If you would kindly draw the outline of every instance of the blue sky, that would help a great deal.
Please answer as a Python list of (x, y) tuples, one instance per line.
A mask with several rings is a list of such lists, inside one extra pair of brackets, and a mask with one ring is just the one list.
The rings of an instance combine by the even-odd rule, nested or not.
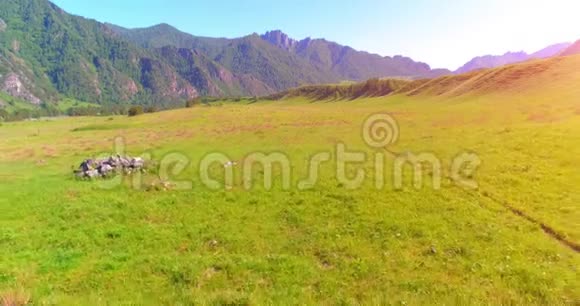
[(458, 1), (414, 0), (361, 0), (357, 1), (339, 0), (295, 0), (291, 1), (245, 0), (232, 1), (170, 0), (102, 0), (96, 1), (54, 0), (55, 3), (70, 13), (127, 27), (144, 27), (164, 22), (172, 25), (185, 32), (200, 36), (223, 37), (237, 37), (253, 33), (260, 33), (279, 28), (297, 40), (307, 37), (318, 38), (322, 37), (357, 49), (390, 56), (400, 54), (425, 62), (436, 68), (441, 67), (456, 69), (474, 56), (488, 54), (502, 54), (508, 51), (536, 51), (550, 44), (580, 39), (580, 20), (576, 15), (580, 10), (580, 0), (553, 0), (549, 1), (529, 0), (462, 0)]

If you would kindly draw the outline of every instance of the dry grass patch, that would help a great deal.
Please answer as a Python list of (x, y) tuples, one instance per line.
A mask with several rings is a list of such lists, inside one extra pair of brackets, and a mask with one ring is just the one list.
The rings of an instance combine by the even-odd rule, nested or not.
[(30, 295), (29, 295), (22, 291), (8, 291), (1, 294), (0, 295), (0, 305), (3, 306), (20, 306), (29, 305), (31, 304), (31, 300)]

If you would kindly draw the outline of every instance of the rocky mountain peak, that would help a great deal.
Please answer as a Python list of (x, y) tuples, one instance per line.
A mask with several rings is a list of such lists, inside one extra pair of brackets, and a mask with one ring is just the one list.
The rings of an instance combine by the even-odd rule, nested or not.
[(280, 48), (288, 50), (292, 48), (296, 45), (297, 41), (291, 38), (286, 34), (280, 30), (272, 30), (274, 31), (269, 31), (262, 35), (261, 36), (262, 39), (272, 44), (273, 45), (280, 47)]

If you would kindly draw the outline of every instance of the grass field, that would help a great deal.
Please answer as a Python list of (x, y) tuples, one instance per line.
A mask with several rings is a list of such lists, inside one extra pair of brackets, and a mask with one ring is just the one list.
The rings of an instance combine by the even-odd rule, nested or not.
[[(35, 304), (81, 305), (298, 304), (577, 304), (580, 299), (579, 267), (580, 219), (580, 141), (580, 57), (563, 60), (531, 63), (475, 74), (465, 80), (442, 78), (387, 97), (328, 102), (298, 98), (249, 104), (223, 103), (132, 117), (89, 117), (30, 122), (4, 123), (0, 128), (0, 249), (0, 294), (10, 300), (29, 300)], [(258, 187), (246, 191), (238, 164), (233, 188), (212, 191), (202, 185), (198, 174), (199, 162), (207, 153), (220, 152), (241, 163), (252, 152), (283, 152), (291, 161), (293, 186), (308, 175), (308, 158), (318, 152), (335, 152), (337, 143), (345, 143), (349, 151), (366, 152), (368, 161), (346, 168), (350, 175), (363, 168), (369, 175), (360, 188), (349, 190), (335, 178), (335, 166), (331, 161), (322, 165), (319, 182), (309, 190), (283, 189), (278, 179), (271, 191)], [(158, 161), (169, 153), (184, 155), (192, 163), (172, 179), (192, 181), (192, 190), (150, 188), (156, 179), (147, 174), (144, 188), (134, 189), (127, 184), (110, 190), (101, 189), (102, 182), (76, 181), (70, 173), (84, 158), (111, 150), (116, 137), (122, 137), (130, 155), (150, 154)], [(400, 130), (399, 142), (388, 148), (394, 152), (429, 152), (442, 160), (444, 179), (438, 191), (428, 184), (417, 190), (410, 183), (411, 169), (406, 167), (404, 188), (393, 188), (393, 155), (387, 155), (385, 189), (374, 188), (372, 158), (378, 152), (363, 141), (361, 128), (368, 115), (387, 112), (397, 120)], [(460, 152), (475, 152), (482, 162), (475, 177), (480, 187), (475, 190), (457, 187), (448, 180), (450, 162)], [(211, 171), (218, 178), (224, 169), (216, 164)], [(256, 168), (254, 179), (257, 183), (265, 173)], [(490, 87), (494, 74), (499, 82)]]

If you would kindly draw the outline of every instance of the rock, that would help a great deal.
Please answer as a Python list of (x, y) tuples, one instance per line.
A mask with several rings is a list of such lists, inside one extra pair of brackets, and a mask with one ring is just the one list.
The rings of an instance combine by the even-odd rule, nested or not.
[(87, 172), (91, 170), (92, 170), (93, 166), (91, 165), (93, 164), (92, 160), (88, 159), (90, 160), (86, 160), (81, 163), (80, 167), (79, 167), (82, 172)]
[(84, 160), (74, 172), (75, 176), (79, 178), (87, 178), (91, 179), (108, 177), (116, 173), (121, 173), (130, 174), (136, 171), (141, 171), (145, 170), (146, 164), (142, 158), (138, 157), (133, 158), (131, 157), (122, 157), (118, 155), (116, 156), (112, 156), (108, 158), (95, 160), (89, 159)]
[(91, 178), (91, 179), (94, 178), (98, 177), (100, 174), (98, 170), (90, 170), (86, 172), (85, 173), (86, 177)]
[(145, 167), (144, 166), (144, 160), (142, 158), (138, 157), (132, 159), (130, 164), (133, 169), (137, 169)]
[(106, 176), (110, 174), (114, 171), (114, 169), (111, 165), (107, 164), (104, 164), (100, 166), (98, 170), (99, 172), (102, 176)]
[(173, 186), (174, 185), (169, 182), (162, 182), (161, 185), (163, 188), (163, 189), (167, 191), (168, 190), (172, 188)]
[(119, 165), (124, 168), (129, 168), (131, 165), (130, 160), (126, 158), (120, 157), (120, 156), (118, 157)]
[(437, 250), (436, 250), (435, 246), (431, 246), (429, 252), (430, 250), (430, 253), (434, 255), (435, 254), (437, 254)]
[(268, 42), (273, 45), (283, 49), (288, 50), (292, 49), (298, 42), (295, 40), (291, 38), (286, 34), (279, 30), (273, 30), (275, 31), (270, 31), (261, 36), (262, 39)]
[(216, 248), (219, 244), (220, 243), (216, 240), (212, 240), (208, 242), (208, 245), (212, 248)]
[(19, 75), (15, 73), (9, 73), (6, 77), (1, 85), (1, 89), (5, 92), (14, 97), (21, 98), (33, 104), (37, 105), (41, 104), (41, 100), (32, 94), (26, 87), (22, 81)]
[(5, 23), (3, 19), (0, 18), (0, 32), (4, 32), (7, 28), (7, 24)]
[(126, 93), (125, 97), (128, 101), (129, 98), (134, 96), (139, 90), (138, 86), (137, 85), (134, 80), (130, 79), (126, 80), (124, 88), (124, 89)]

